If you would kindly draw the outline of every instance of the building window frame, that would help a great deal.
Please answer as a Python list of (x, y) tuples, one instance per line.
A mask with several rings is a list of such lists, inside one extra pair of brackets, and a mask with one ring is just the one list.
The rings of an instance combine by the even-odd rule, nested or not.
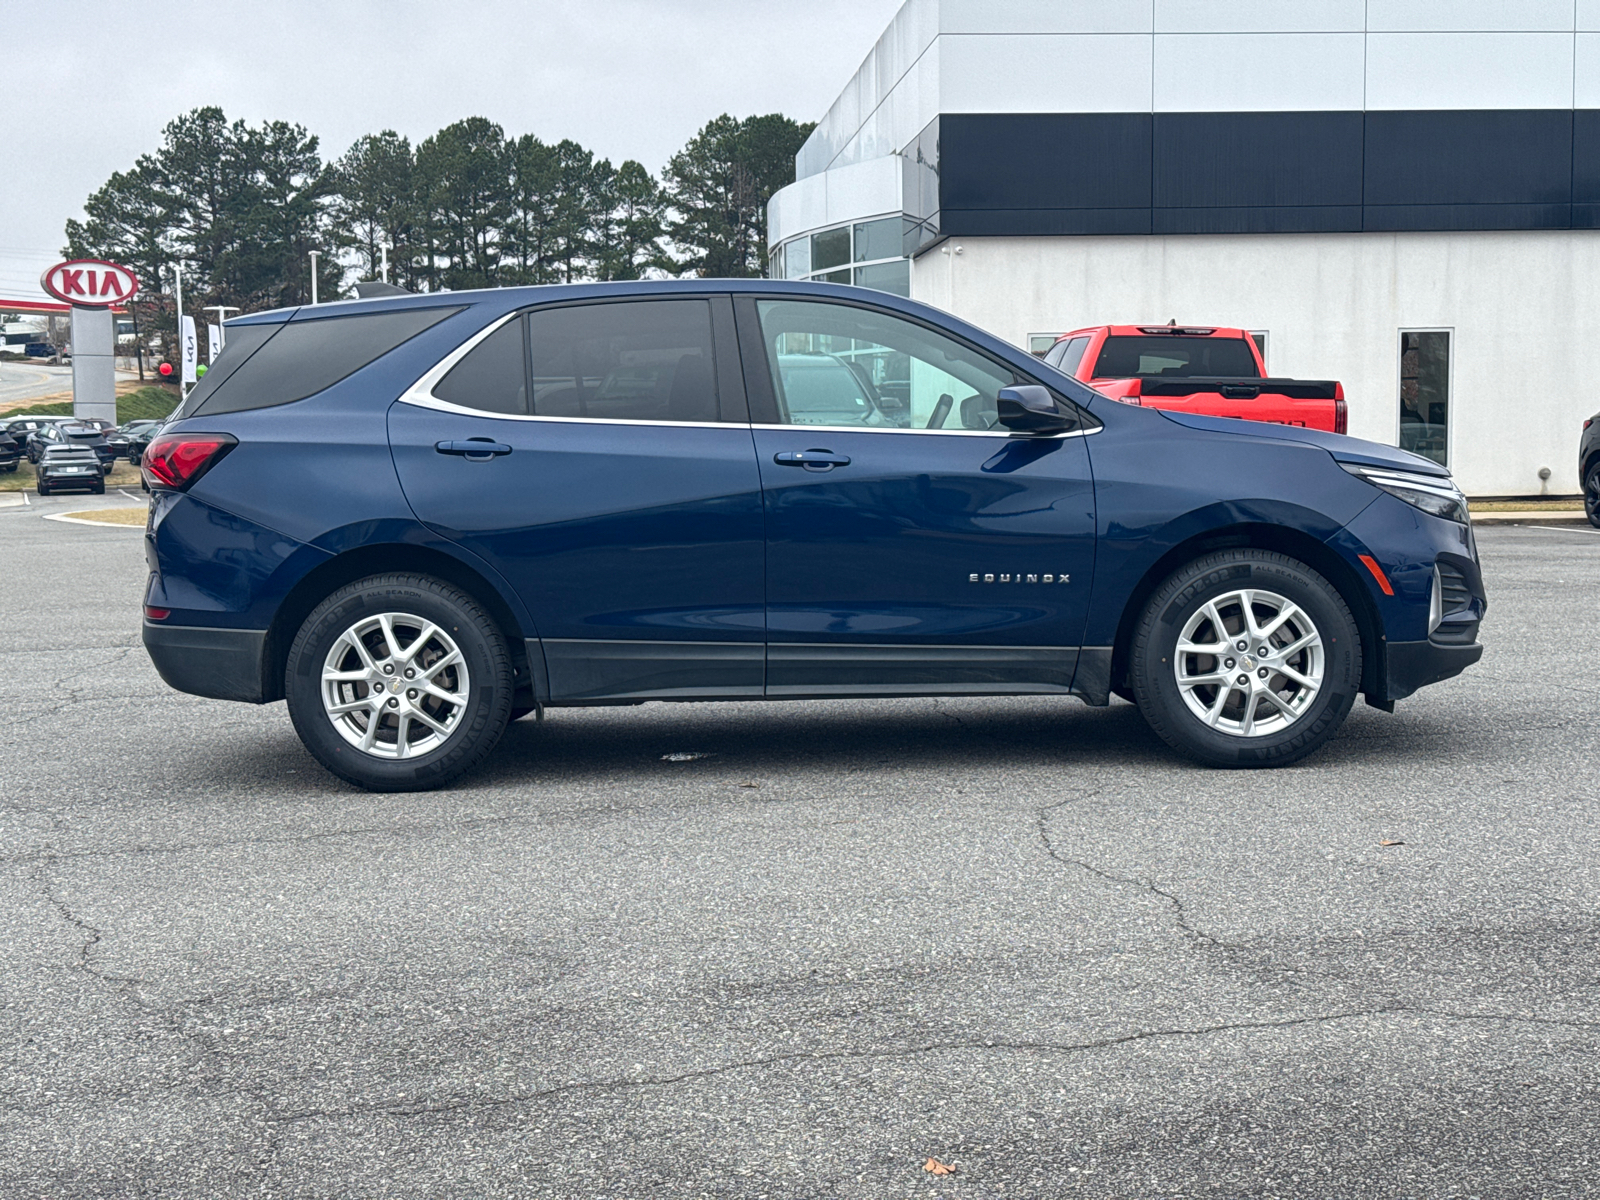
[[(769, 250), (769, 264), (778, 265), (776, 270), (769, 269), (769, 278), (790, 278), (785, 268), (791, 256), (788, 247), (803, 240), (807, 247), (806, 261), (807, 271), (791, 277), (798, 281), (839, 282), (827, 279), (831, 274), (848, 273), (852, 282), (860, 268), (909, 263), (908, 257), (902, 253), (893, 256), (858, 260), (854, 257), (858, 240), (856, 227), (884, 220), (905, 221), (904, 213), (890, 211), (818, 227), (778, 243)], [(814, 237), (841, 231), (845, 231), (850, 243), (850, 258), (846, 262), (827, 267), (816, 267), (812, 241)]]

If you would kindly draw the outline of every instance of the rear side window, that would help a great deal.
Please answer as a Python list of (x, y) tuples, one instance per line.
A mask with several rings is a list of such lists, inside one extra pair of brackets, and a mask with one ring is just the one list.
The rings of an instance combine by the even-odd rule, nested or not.
[(533, 385), (533, 415), (600, 419), (715, 423), (719, 418), (709, 302), (702, 299), (615, 302), (533, 311), (528, 318), (528, 345)]
[(457, 363), (433, 389), (433, 396), (451, 403), (488, 412), (519, 415), (527, 413), (524, 326), (522, 318), (514, 318), (481, 342)]
[(1099, 354), (1094, 373), (1096, 378), (1171, 377), (1175, 378), (1215, 376), (1257, 378), (1259, 374), (1248, 340), (1242, 338), (1165, 336), (1109, 336)]
[(280, 405), (309, 397), (337, 383), (419, 333), (460, 310), (460, 307), (397, 310), (294, 321), (271, 327), (241, 327), (228, 333), (228, 344), (219, 361), (220, 368), (235, 349), (237, 334), (248, 328), (276, 329), (204, 396), (185, 405), (185, 416), (204, 416)]

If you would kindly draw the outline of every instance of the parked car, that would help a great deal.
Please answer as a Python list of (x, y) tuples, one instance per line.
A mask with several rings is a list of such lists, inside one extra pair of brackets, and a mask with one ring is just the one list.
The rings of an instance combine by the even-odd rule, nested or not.
[(141, 426), (128, 435), (127, 455), (131, 465), (139, 466), (145, 449), (152, 438), (158, 434), (164, 422), (160, 420), (136, 423)]
[(1146, 407), (1299, 426), (1344, 434), (1347, 429), (1347, 408), (1341, 383), (1334, 381), (1310, 381), (1268, 377), (1258, 346), (1245, 330), (1218, 327), (1138, 326), (1097, 326), (1063, 334), (1045, 357), (1046, 361), (1115, 400)]
[(11, 473), (17, 471), (23, 452), (17, 442), (4, 432), (0, 430), (0, 471)]
[(67, 443), (54, 443), (45, 448), (36, 467), (37, 479), (37, 491), (40, 496), (48, 496), (61, 490), (80, 489), (103, 495), (106, 490), (102, 462), (91, 447)]
[[(1123, 405), (974, 326), (916, 302), (842, 286), (762, 280), (683, 280), (496, 290), (356, 301), (249, 316), (230, 323), (226, 350), (144, 454), (143, 474), (153, 490), (143, 642), (167, 683), (190, 694), (258, 703), (284, 699), (299, 737), (330, 772), (376, 791), (439, 787), (484, 760), (511, 719), (542, 706), (883, 696), (1076, 695), (1094, 706), (1129, 697), (1164, 740), (1206, 764), (1271, 767), (1303, 759), (1334, 735), (1359, 694), (1381, 709), (1478, 661), (1486, 598), (1465, 502), (1444, 467), (1397, 449), (1323, 432)], [(806, 422), (813, 355), (845, 358), (868, 377), (909, 381), (890, 424)], [(597, 410), (596, 403), (623, 371), (632, 381)]]
[(127, 457), (133, 465), (137, 465), (137, 460), (132, 451), (132, 447), (139, 436), (160, 425), (160, 420), (142, 419), (127, 422), (120, 426), (106, 432), (106, 440), (115, 457)]
[(1584, 421), (1579, 450), (1579, 478), (1582, 483), (1585, 511), (1591, 524), (1600, 528), (1600, 413)]
[(34, 456), (30, 443), (32, 434), (45, 425), (52, 425), (70, 422), (73, 418), (66, 416), (34, 416), (12, 418), (3, 425), (4, 432), (27, 458), (30, 462), (34, 462)]
[(57, 445), (75, 445), (93, 450), (102, 466), (104, 474), (109, 474), (114, 465), (114, 456), (104, 434), (95, 422), (70, 421), (56, 424), (44, 424), (30, 434), (28, 449), (30, 459), (38, 464), (47, 448)]

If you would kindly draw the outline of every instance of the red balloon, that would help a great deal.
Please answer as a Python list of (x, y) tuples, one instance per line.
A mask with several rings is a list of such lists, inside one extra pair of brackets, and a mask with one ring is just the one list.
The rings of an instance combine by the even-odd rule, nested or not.
[(162, 362), (159, 367), (159, 371), (162, 376), (170, 376), (173, 369), (171, 364), (166, 362)]

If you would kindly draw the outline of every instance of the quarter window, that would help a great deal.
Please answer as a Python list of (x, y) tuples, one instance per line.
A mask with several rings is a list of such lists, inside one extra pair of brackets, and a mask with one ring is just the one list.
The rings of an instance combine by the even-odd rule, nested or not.
[(990, 430), (997, 426), (996, 395), (1018, 379), (1007, 367), (923, 326), (870, 309), (806, 301), (773, 300), (757, 303), (763, 340), (769, 358), (781, 424), (897, 429)]
[(1058, 345), (1047, 357), (1046, 361), (1064, 373), (1075, 377), (1076, 372), (1091, 339), (1087, 337), (1078, 337)]
[(440, 399), (459, 405), (488, 412), (519, 415), (528, 413), (523, 321), (517, 317), (503, 325), (469, 352), (434, 388), (433, 394)]
[(528, 322), (534, 415), (602, 419), (684, 422), (717, 422), (719, 417), (709, 301), (699, 299), (607, 303), (534, 311)]

